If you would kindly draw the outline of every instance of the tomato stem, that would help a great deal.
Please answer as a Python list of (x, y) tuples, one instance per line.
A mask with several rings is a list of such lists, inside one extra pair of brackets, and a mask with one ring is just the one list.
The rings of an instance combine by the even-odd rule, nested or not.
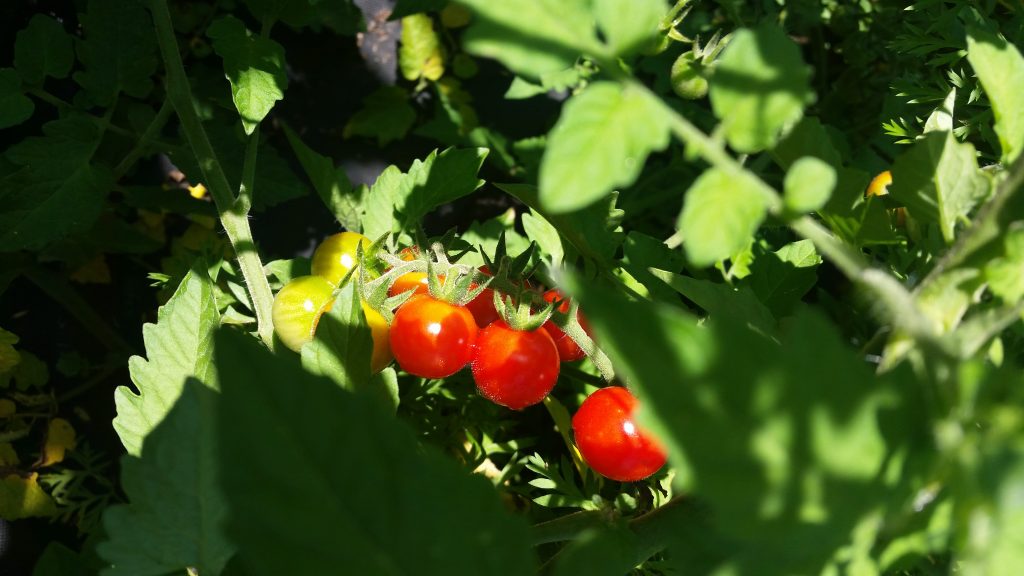
[(150, 7), (153, 17), (157, 40), (166, 68), (166, 92), (180, 120), (182, 128), (197, 160), (218, 211), (221, 223), (233, 247), (254, 308), (259, 336), (268, 347), (274, 348), (272, 312), (273, 295), (254, 242), (248, 219), (248, 205), (236, 206), (236, 198), (194, 107), (190, 85), (183, 66), (169, 11), (165, 0), (151, 0)]

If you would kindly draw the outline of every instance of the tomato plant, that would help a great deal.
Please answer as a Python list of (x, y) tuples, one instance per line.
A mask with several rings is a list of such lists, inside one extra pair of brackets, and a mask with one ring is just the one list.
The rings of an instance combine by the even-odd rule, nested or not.
[(466, 308), (435, 299), (427, 294), (413, 297), (399, 308), (391, 325), (390, 334), (391, 348), (396, 360), (402, 368), (412, 374), (428, 378), (442, 378), (450, 376), (465, 367), (472, 358), (478, 330), (472, 315)]
[(516, 410), (541, 402), (553, 388), (558, 378), (559, 366), (558, 350), (548, 333), (541, 329), (526, 331), (512, 329), (504, 321), (496, 320), (481, 330), (477, 338), (475, 355), (472, 361), (472, 371), (475, 384), (480, 394), (497, 404)]
[(38, 576), (376, 574), (520, 576), (718, 574), (1016, 574), (1024, 564), (1024, 122), (1024, 6), (1019, 2), (920, 2), (604, 0), (553, 3), (530, 0), (244, 0), (240, 2), (49, 0), (3, 4), (0, 32), (0, 309), (0, 572)]

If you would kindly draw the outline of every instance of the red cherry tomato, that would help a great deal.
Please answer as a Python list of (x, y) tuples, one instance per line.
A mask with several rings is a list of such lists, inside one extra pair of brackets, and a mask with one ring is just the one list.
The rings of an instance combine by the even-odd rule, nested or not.
[[(542, 326), (551, 336), (556, 345), (562, 362), (568, 362), (582, 359), (585, 355), (584, 351), (550, 320)], [(558, 300), (562, 300), (557, 309), (564, 314), (569, 311), (569, 302), (557, 288), (546, 291), (543, 296), (546, 301), (551, 302)], [(590, 328), (582, 312), (577, 311), (577, 319), (586, 333), (591, 334)]]
[(582, 456), (589, 466), (602, 475), (617, 481), (628, 482), (642, 480), (657, 472), (666, 462), (666, 452), (659, 442), (648, 433), (638, 427), (633, 418), (639, 400), (623, 387), (607, 387), (592, 393), (582, 404), (574, 416), (572, 422), (576, 443)]
[(428, 378), (442, 378), (452, 375), (469, 363), (473, 356), (478, 329), (471, 313), (464, 307), (457, 306), (426, 295), (414, 295), (397, 310), (391, 326), (390, 339), (392, 352), (399, 365), (409, 373)]
[(518, 410), (542, 401), (555, 385), (559, 371), (559, 361), (558, 352), (551, 337), (543, 330), (519, 331), (512, 329), (503, 320), (496, 320), (481, 331), (477, 340), (477, 351), (472, 364), (473, 377), (479, 393), (499, 405)]

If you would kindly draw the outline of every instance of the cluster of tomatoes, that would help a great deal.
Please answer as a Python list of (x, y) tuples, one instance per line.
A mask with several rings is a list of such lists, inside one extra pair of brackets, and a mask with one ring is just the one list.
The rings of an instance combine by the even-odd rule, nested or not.
[[(430, 280), (426, 272), (412, 271), (395, 276), (387, 290), (391, 297), (412, 293), (396, 308), (392, 322), (363, 300), (362, 307), (373, 339), (372, 371), (380, 371), (393, 360), (406, 372), (423, 378), (447, 378), (469, 365), (479, 394), (495, 403), (517, 411), (544, 401), (558, 379), (560, 363), (581, 360), (586, 352), (549, 319), (538, 326), (537, 319), (503, 318), (495, 306), (495, 290), (471, 282), (460, 300), (439, 297), (430, 291)], [(625, 388), (613, 386), (593, 392), (582, 404), (573, 419), (574, 436), (581, 455), (594, 470), (617, 481), (636, 481), (650, 476), (666, 463), (665, 449), (648, 434), (638, 428), (633, 419), (638, 400)], [(319, 318), (332, 307), (335, 290), (359, 263), (359, 252), (367, 253), (373, 245), (369, 238), (353, 232), (342, 232), (325, 239), (313, 254), (311, 275), (294, 278), (276, 295), (273, 308), (274, 330), (283, 344), (296, 352), (313, 339)], [(541, 298), (564, 315), (570, 311), (570, 303), (555, 289), (544, 292)], [(416, 248), (407, 248), (398, 254), (402, 261), (412, 261), (420, 257)], [(589, 334), (585, 317), (577, 311), (577, 323)], [(491, 276), (487, 266), (479, 268), (480, 276)], [(533, 289), (527, 282), (522, 283), (525, 292)], [(444, 283), (443, 274), (434, 279)]]

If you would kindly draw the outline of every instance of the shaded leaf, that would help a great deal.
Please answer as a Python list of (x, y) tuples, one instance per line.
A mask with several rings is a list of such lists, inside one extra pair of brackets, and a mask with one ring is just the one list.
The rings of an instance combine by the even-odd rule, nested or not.
[(377, 138), (378, 145), (383, 146), (389, 142), (403, 138), (415, 122), (416, 112), (410, 104), (408, 94), (402, 88), (394, 86), (382, 86), (363, 99), (363, 107), (351, 117), (345, 126), (343, 134), (346, 139), (355, 135)]
[(1014, 160), (1024, 147), (1024, 59), (1017, 48), (1002, 38), (990, 32), (973, 26), (968, 28), (967, 43), (967, 57), (990, 101), (995, 119), (995, 131), (999, 138), (1003, 161), (1008, 163)]
[(0, 68), (0, 129), (6, 128), (20, 124), (32, 116), (35, 109), (34, 102), (23, 93), (17, 71), (10, 68)]
[(120, 0), (91, 0), (81, 22), (85, 39), (77, 43), (77, 51), (84, 70), (73, 74), (75, 81), (85, 89), (96, 104), (106, 106), (112, 103), (115, 94), (122, 91), (129, 95), (139, 98), (145, 97), (152, 88), (151, 77), (157, 69), (156, 41), (151, 17), (140, 3)]
[(225, 73), (231, 85), (233, 102), (241, 117), (246, 134), (251, 134), (255, 128), (271, 110), (277, 101), (283, 99), (288, 80), (284, 70), (285, 64), (284, 49), (273, 40), (252, 34), (240, 20), (227, 15), (211, 24), (207, 33), (213, 41), (213, 50), (223, 58)]
[(32, 17), (27, 27), (18, 32), (15, 43), (14, 63), (23, 81), (31, 85), (41, 84), (46, 77), (61, 78), (67, 77), (74, 62), (74, 54), (71, 37), (60, 23), (47, 15), (37, 14)]

